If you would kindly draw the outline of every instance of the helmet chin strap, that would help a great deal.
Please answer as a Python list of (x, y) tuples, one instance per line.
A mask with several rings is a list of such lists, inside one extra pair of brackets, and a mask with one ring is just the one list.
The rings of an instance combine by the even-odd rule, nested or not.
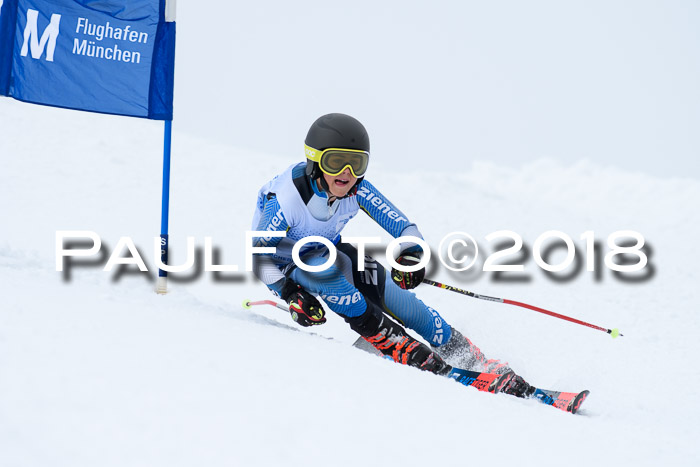
[(331, 191), (330, 193), (330, 188), (325, 178), (321, 172), (321, 175), (317, 178), (318, 183), (321, 187), (327, 194), (332, 195)]

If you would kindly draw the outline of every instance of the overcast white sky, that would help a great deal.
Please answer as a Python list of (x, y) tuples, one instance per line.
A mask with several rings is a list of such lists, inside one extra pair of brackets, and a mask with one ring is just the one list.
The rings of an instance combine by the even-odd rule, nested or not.
[(244, 2), (205, 0), (178, 2), (178, 36), (174, 128), (204, 134), (241, 147), (302, 158), (302, 142), (310, 124), (324, 112), (346, 112), (362, 120), (371, 135), (373, 157), (408, 164), (410, 170), (429, 168), (433, 164), (446, 163), (469, 167), (475, 159), (515, 166), (546, 156), (570, 165), (581, 158), (664, 176), (700, 176), (700, 1), (387, 1), (357, 0), (341, 2), (303, 0)]

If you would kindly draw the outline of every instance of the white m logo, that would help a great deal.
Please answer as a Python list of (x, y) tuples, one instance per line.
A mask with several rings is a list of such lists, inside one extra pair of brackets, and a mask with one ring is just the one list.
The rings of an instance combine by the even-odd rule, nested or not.
[(50, 24), (46, 27), (39, 41), (38, 36), (38, 27), (37, 23), (38, 15), (38, 11), (31, 9), (27, 9), (27, 21), (24, 31), (24, 40), (21, 52), (21, 56), (26, 56), (29, 48), (31, 45), (31, 54), (33, 59), (39, 59), (46, 48), (46, 60), (51, 62), (53, 61), (56, 42), (59, 32), (59, 27), (61, 16), (60, 14), (52, 14)]

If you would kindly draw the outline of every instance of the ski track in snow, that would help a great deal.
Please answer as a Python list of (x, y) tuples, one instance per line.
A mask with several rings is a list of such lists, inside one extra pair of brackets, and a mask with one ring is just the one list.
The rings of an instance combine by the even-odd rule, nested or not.
[[(654, 279), (638, 284), (623, 284), (606, 271), (599, 283), (584, 271), (566, 285), (552, 282), (527, 262), (530, 283), (495, 283), (485, 276), (469, 279), (437, 268), (433, 278), (481, 293), (526, 302), (607, 327), (619, 327), (625, 336), (614, 341), (602, 333), (518, 308), (476, 300), (424, 286), (416, 293), (491, 356), (504, 359), (536, 386), (559, 390), (592, 390), (579, 417), (532, 402), (490, 395), (365, 354), (349, 346), (356, 337), (336, 315), (310, 335), (273, 307), (246, 312), (240, 305), (244, 298), (271, 298), (266, 288), (243, 273), (217, 283), (205, 272), (196, 280), (173, 282), (168, 296), (153, 294), (153, 282), (140, 273), (115, 276), (96, 267), (75, 267), (68, 282), (55, 269), (55, 230), (94, 230), (111, 250), (121, 236), (132, 236), (150, 268), (153, 236), (158, 234), (160, 206), (161, 126), (156, 122), (63, 111), (2, 100), (0, 114), (4, 137), (0, 141), (0, 226), (0, 462), (3, 466), (244, 465), (355, 465), (359, 462), (427, 464), (454, 462), (542, 465), (695, 465), (700, 460), (697, 445), (700, 377), (698, 371), (697, 250), (692, 248), (700, 222), (698, 182), (616, 171), (584, 161), (566, 168), (546, 159), (517, 169), (475, 162), (459, 173), (396, 173), (386, 156), (371, 167), (367, 177), (414, 221), (434, 248), (448, 231), (468, 231), (486, 247), (485, 234), (502, 229), (515, 230), (530, 246), (544, 230), (561, 229), (577, 241), (582, 232), (593, 229), (600, 240), (615, 230), (632, 229), (643, 233), (653, 250)], [(195, 236), (199, 247), (208, 235), (221, 250), (221, 263), (244, 265), (244, 231), (248, 229), (258, 187), (300, 157), (301, 151), (272, 156), (232, 148), (179, 133), (174, 127), (170, 236), (172, 264), (185, 261), (185, 236)], [(387, 235), (362, 214), (344, 232), (351, 235)]]

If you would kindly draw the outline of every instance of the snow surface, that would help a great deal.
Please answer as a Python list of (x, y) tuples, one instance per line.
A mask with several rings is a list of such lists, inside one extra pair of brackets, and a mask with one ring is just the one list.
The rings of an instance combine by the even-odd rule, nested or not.
[[(502, 229), (515, 230), (530, 247), (539, 233), (555, 228), (568, 233), (580, 247), (579, 234), (591, 229), (602, 242), (614, 230), (635, 229), (653, 246), (654, 278), (637, 284), (623, 283), (605, 269), (599, 282), (585, 270), (563, 285), (546, 278), (531, 259), (525, 263), (528, 283), (497, 283), (490, 276), (451, 273), (443, 268), (432, 269), (431, 277), (481, 293), (527, 302), (607, 327), (618, 327), (626, 336), (614, 340), (600, 332), (518, 308), (476, 300), (423, 285), (417, 294), (491, 356), (504, 358), (533, 384), (551, 389), (592, 391), (578, 417), (533, 402), (488, 394), (363, 353), (349, 346), (356, 337), (337, 316), (309, 332), (272, 307), (246, 312), (240, 305), (245, 298), (268, 299), (270, 293), (247, 273), (223, 274), (220, 281), (203, 272), (188, 280), (171, 281), (168, 296), (155, 295), (153, 278), (129, 266), (127, 275), (103, 272), (100, 265), (73, 267), (69, 280), (55, 270), (55, 231), (91, 230), (100, 234), (110, 253), (120, 236), (132, 236), (148, 265), (152, 265), (152, 238), (159, 230), (162, 123), (67, 111), (6, 101), (0, 102), (0, 213), (0, 465), (4, 466), (368, 465), (428, 465), (494, 462), (498, 465), (697, 465), (700, 405), (697, 231), (700, 226), (700, 182), (689, 179), (660, 179), (583, 162), (568, 167), (546, 159), (514, 169), (477, 162), (449, 172), (402, 172), (392, 169), (388, 154), (374, 162), (367, 176), (414, 221), (434, 248), (448, 231), (468, 231), (488, 250), (485, 234)], [(244, 265), (244, 240), (258, 187), (301, 155), (299, 147), (277, 156), (244, 151), (187, 135), (175, 126), (170, 227), (173, 265), (185, 260), (185, 236), (194, 235), (200, 248), (208, 235), (221, 250), (220, 263)], [(346, 230), (346, 235), (388, 235), (361, 213)]]

